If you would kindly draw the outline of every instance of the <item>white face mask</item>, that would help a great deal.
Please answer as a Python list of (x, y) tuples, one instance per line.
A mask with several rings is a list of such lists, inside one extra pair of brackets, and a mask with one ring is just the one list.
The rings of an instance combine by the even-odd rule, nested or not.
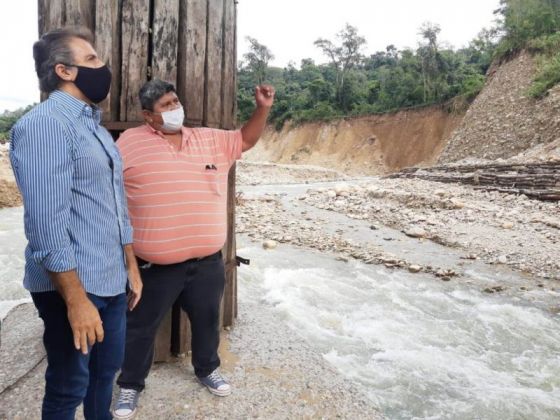
[(161, 113), (163, 121), (162, 131), (170, 133), (175, 133), (181, 130), (185, 116), (183, 106), (170, 111), (166, 111)]

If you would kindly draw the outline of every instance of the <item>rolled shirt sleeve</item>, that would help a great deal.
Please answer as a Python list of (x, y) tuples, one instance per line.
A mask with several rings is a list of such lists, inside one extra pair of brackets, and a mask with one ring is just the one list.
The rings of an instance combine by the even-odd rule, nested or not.
[(71, 144), (63, 126), (58, 120), (45, 116), (24, 120), (15, 126), (12, 132), (10, 158), (17, 183), (22, 195), (25, 209), (24, 223), (26, 235), (33, 260), (50, 272), (62, 272), (76, 269), (76, 260), (69, 234), (73, 169), (73, 164)]
[(215, 130), (215, 136), (220, 147), (222, 151), (228, 160), (230, 166), (237, 160), (241, 158), (242, 152), (242, 144), (243, 140), (241, 130)]

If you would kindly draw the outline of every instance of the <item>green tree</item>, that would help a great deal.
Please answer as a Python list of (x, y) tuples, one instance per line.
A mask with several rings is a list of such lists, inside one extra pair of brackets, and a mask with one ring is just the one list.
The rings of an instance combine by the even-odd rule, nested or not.
[(500, 0), (500, 6), (495, 12), (498, 18), (499, 28), (501, 31), (502, 39), (498, 47), (497, 53), (499, 57), (506, 57), (511, 55), (525, 47), (530, 40), (543, 36), (551, 35), (560, 30), (560, 0)]
[(9, 140), (9, 133), (15, 123), (26, 113), (33, 108), (34, 104), (26, 107), (20, 108), (14, 111), (4, 111), (0, 116), (0, 142), (5, 142)]
[(426, 42), (419, 48), (418, 52), (421, 58), (424, 102), (429, 102), (433, 101), (438, 97), (440, 68), (441, 61), (438, 49), (438, 36), (441, 31), (441, 26), (429, 22), (425, 22), (419, 30), (419, 33)]
[(254, 38), (250, 37), (246, 37), (246, 40), (250, 43), (249, 51), (243, 56), (247, 64), (249, 70), (253, 76), (256, 84), (260, 84), (264, 83), (269, 62), (274, 59), (274, 56), (270, 50), (264, 45), (260, 43)]
[(335, 71), (335, 87), (336, 97), (339, 103), (342, 104), (342, 91), (346, 77), (352, 68), (359, 64), (362, 58), (361, 50), (366, 43), (366, 39), (359, 35), (356, 27), (346, 24), (345, 28), (338, 32), (336, 36), (339, 42), (337, 44), (327, 39), (321, 38), (317, 39), (314, 43), (329, 59)]

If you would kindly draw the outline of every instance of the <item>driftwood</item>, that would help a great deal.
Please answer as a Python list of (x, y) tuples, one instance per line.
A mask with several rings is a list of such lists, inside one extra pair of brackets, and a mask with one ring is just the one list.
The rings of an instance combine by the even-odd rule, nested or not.
[(415, 178), (444, 183), (455, 183), (473, 185), (476, 189), (514, 194), (523, 194), (534, 199), (556, 201), (560, 200), (560, 162), (548, 162), (546, 163), (514, 164), (487, 164), (483, 165), (439, 166), (427, 168), (407, 168), (398, 173), (392, 174), (387, 178)]

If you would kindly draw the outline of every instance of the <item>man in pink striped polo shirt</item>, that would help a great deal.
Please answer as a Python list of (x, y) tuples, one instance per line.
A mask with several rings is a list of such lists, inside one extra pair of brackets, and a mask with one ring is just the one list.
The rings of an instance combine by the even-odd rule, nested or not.
[(207, 128), (188, 128), (183, 126), (184, 112), (173, 85), (157, 79), (148, 82), (142, 87), (139, 94), (146, 125), (124, 131), (117, 143), (123, 159), (124, 179), (130, 217), (134, 230), (134, 250), (139, 262), (144, 285), (144, 297), (133, 312), (128, 313), (125, 360), (117, 382), (121, 388), (114, 414), (117, 419), (132, 418), (136, 412), (138, 398), (150, 369), (154, 352), (154, 341), (157, 329), (164, 316), (177, 299), (189, 317), (192, 330), (192, 361), (196, 376), (214, 395), (228, 396), (232, 389), (218, 371), (220, 360), (217, 352), (219, 341), (219, 314), (225, 279), (221, 250), (226, 238), (227, 191), (228, 171), (241, 154), (255, 145), (263, 132), (269, 112), (274, 100), (274, 89), (270, 86), (257, 86), (255, 92), (256, 108), (250, 119), (240, 130), (230, 131)]

